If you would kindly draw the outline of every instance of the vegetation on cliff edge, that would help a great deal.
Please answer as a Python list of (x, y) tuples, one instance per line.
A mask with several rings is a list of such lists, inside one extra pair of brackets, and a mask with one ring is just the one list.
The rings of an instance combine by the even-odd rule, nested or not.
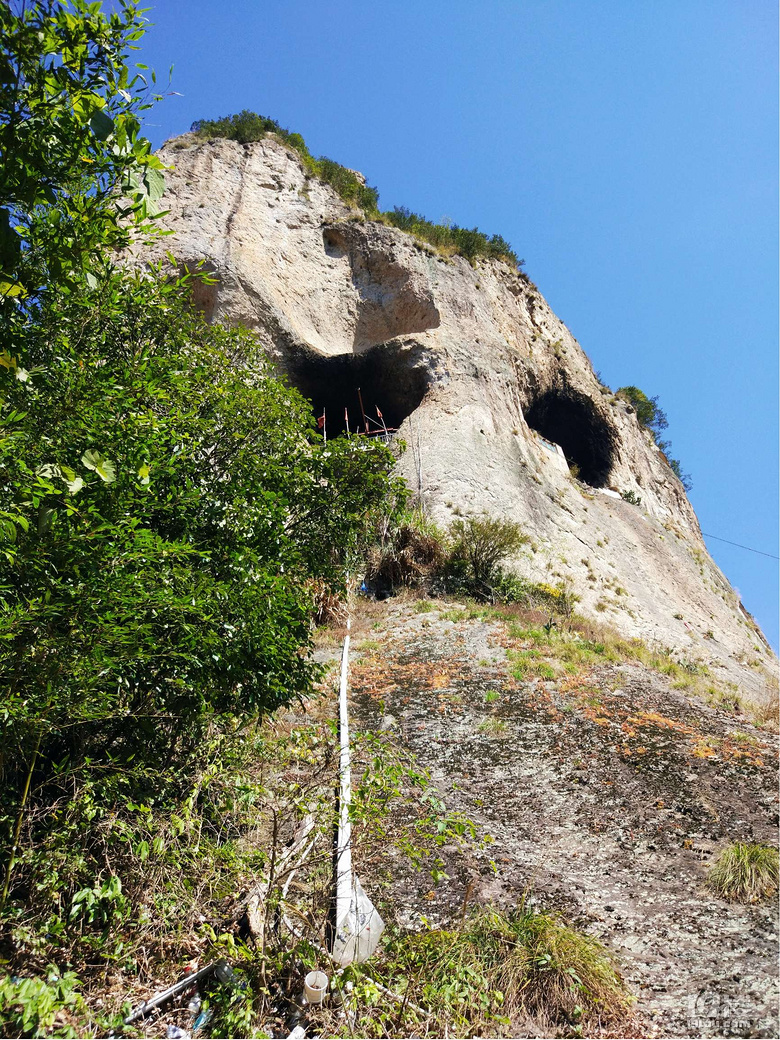
[(682, 484), (687, 493), (691, 491), (693, 485), (691, 477), (682, 471), (681, 461), (670, 456), (671, 442), (663, 438), (663, 432), (668, 426), (667, 416), (658, 403), (658, 396), (649, 397), (636, 386), (626, 386), (618, 389), (615, 393), (629, 402), (634, 409), (637, 419), (642, 426), (649, 430), (657, 446), (658, 446), (672, 471)]
[(269, 134), (273, 134), (297, 152), (308, 174), (330, 184), (345, 202), (362, 210), (367, 217), (392, 225), (429, 243), (447, 255), (458, 254), (472, 262), (481, 257), (496, 259), (522, 269), (523, 262), (500, 235), (488, 236), (476, 228), (470, 229), (460, 227), (456, 224), (437, 224), (401, 206), (382, 213), (379, 209), (379, 194), (377, 189), (367, 185), (351, 170), (324, 156), (316, 158), (311, 155), (302, 136), (284, 128), (274, 120), (243, 109), (240, 113), (212, 120), (198, 120), (192, 124), (191, 130), (203, 138), (227, 138), (244, 144), (260, 140)]

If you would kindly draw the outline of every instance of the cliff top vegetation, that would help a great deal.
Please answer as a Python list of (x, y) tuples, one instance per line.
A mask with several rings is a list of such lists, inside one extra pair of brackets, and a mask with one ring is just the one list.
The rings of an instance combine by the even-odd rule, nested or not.
[(298, 153), (308, 174), (330, 185), (346, 203), (362, 210), (367, 217), (396, 227), (432, 245), (444, 255), (461, 255), (472, 263), (481, 257), (498, 260), (521, 270), (524, 263), (504, 238), (497, 234), (488, 236), (477, 228), (467, 229), (453, 223), (435, 223), (404, 207), (396, 207), (387, 211), (379, 211), (379, 190), (366, 184), (355, 172), (324, 156), (316, 158), (311, 154), (302, 136), (283, 127), (277, 121), (244, 109), (240, 113), (212, 120), (197, 120), (190, 129), (202, 138), (225, 138), (245, 144), (261, 140), (271, 133)]

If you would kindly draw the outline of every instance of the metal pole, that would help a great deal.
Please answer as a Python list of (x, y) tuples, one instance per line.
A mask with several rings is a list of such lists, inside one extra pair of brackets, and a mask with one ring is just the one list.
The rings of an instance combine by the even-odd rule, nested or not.
[(367, 420), (363, 404), (361, 390), (358, 386), (357, 390), (360, 406), (364, 424), (364, 428), (366, 435), (369, 432)]

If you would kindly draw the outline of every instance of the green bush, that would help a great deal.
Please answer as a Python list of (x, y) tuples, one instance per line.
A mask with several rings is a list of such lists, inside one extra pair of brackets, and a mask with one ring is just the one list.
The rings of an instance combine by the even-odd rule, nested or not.
[(475, 593), (492, 592), (493, 587), (500, 578), (499, 565), (519, 551), (529, 540), (517, 523), (484, 514), (478, 517), (469, 517), (453, 521), (449, 528), (450, 543), (450, 563), (455, 572), (460, 571)]
[(301, 135), (289, 131), (274, 120), (244, 110), (237, 114), (213, 120), (199, 120), (192, 123), (191, 130), (203, 138), (227, 138), (243, 144), (261, 140), (268, 134), (273, 134), (291, 147), (299, 154), (308, 173), (331, 185), (345, 202), (360, 209), (371, 219), (378, 219), (429, 243), (442, 252), (461, 255), (472, 262), (481, 257), (499, 260), (519, 269), (524, 263), (500, 235), (488, 236), (476, 228), (468, 229), (455, 225), (436, 224), (402, 207), (380, 213), (378, 206), (379, 195), (376, 189), (366, 185), (349, 169), (326, 157), (313, 158)]
[(85, 1010), (84, 1001), (76, 990), (81, 980), (71, 971), (61, 974), (54, 965), (49, 965), (45, 979), (40, 977), (0, 977), (0, 1025), (4, 1036), (43, 1036), (74, 1037), (83, 1035), (67, 1023), (68, 1017), (74, 1013), (83, 1014)]
[[(555, 1035), (581, 1035), (582, 1027), (598, 1028), (627, 1019), (632, 1001), (613, 959), (596, 939), (572, 929), (556, 916), (521, 906), (508, 914), (490, 906), (468, 916), (460, 928), (390, 934), (381, 961), (357, 971), (356, 993), (368, 1003), (371, 996), (370, 975), (378, 976), (387, 987), (405, 992), (404, 1006), (420, 1003), (429, 1014), (425, 1027), (439, 1035), (493, 1035), (498, 1025), (501, 1035), (526, 1035), (529, 1015), (557, 1028)], [(383, 1011), (380, 1005), (375, 1012), (367, 1010), (359, 1023), (362, 1035), (407, 1035), (414, 1030), (411, 1021), (404, 1034), (373, 1031)]]
[(455, 225), (435, 224), (403, 207), (397, 207), (382, 214), (383, 219), (394, 226), (432, 244), (439, 250), (457, 253), (472, 262), (481, 257), (497, 259), (520, 268), (523, 263), (505, 240), (499, 234), (489, 237), (477, 229), (465, 229)]

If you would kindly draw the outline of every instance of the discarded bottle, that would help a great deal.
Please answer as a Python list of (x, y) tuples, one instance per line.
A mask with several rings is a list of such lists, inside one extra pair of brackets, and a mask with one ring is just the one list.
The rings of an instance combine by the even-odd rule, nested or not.
[(175, 1025), (168, 1025), (166, 1032), (166, 1040), (190, 1040), (191, 1034), (185, 1030)]

